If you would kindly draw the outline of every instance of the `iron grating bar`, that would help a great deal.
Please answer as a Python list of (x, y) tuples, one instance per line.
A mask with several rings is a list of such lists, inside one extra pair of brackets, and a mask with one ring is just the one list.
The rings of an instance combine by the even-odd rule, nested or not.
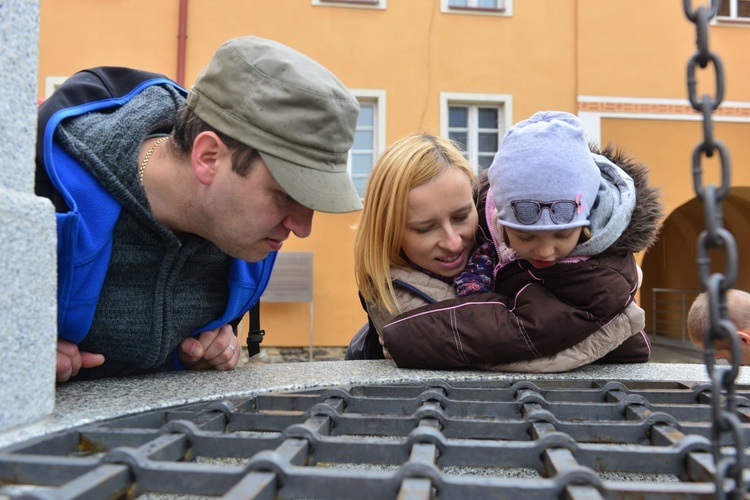
[[(270, 394), (187, 405), (81, 426), (0, 450), (0, 496), (38, 498), (165, 497), (191, 495), (232, 498), (514, 498), (522, 495), (540, 498), (712, 497), (716, 468), (713, 463), (710, 420), (712, 399), (704, 384), (582, 380), (492, 381), (449, 383), (437, 380), (421, 384), (353, 386)], [(737, 386), (738, 402), (748, 400), (748, 387)], [(750, 424), (742, 418), (742, 433), (749, 434)], [(733, 451), (726, 446), (720, 456), (730, 457)]]

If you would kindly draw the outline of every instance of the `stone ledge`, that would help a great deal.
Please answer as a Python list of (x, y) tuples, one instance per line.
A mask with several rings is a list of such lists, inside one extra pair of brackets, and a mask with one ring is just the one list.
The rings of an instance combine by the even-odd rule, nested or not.
[[(297, 363), (248, 364), (236, 370), (227, 372), (205, 371), (199, 372), (187, 371), (138, 377), (67, 383), (57, 387), (55, 410), (50, 418), (0, 434), (0, 447), (6, 446), (79, 425), (171, 406), (236, 397), (249, 397), (274, 391), (295, 390), (342, 385), (417, 382), (438, 379), (447, 381), (520, 380), (617, 380), (671, 381), (690, 383), (709, 382), (705, 366), (697, 364), (671, 364), (651, 363), (628, 365), (590, 365), (571, 372), (556, 374), (528, 374), (467, 371), (437, 371), (398, 369), (392, 361), (348, 361)], [(736, 383), (750, 384), (750, 369), (742, 367)]]
[(3, 289), (0, 295), (0, 350), (3, 354), (0, 371), (0, 432), (50, 415), (53, 409), (55, 395), (56, 283), (56, 232), (54, 210), (49, 200), (0, 186), (0, 267), (2, 271)]

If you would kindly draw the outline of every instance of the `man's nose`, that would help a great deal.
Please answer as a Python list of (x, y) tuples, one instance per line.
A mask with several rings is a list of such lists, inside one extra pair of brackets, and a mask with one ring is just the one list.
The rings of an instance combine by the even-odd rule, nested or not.
[(312, 221), (314, 213), (312, 209), (305, 207), (300, 204), (295, 204), (283, 222), (284, 227), (285, 227), (294, 233), (298, 238), (305, 238), (309, 236), (311, 232)]

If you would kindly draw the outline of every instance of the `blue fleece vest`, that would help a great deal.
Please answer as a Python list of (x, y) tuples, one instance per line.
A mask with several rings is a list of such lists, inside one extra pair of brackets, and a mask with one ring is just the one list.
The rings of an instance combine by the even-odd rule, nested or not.
[[(141, 83), (125, 96), (100, 100), (62, 109), (52, 115), (46, 125), (43, 137), (43, 152), (45, 168), (52, 183), (67, 203), (69, 212), (57, 213), (58, 259), (58, 337), (77, 344), (89, 333), (111, 256), (113, 228), (119, 217), (122, 207), (81, 164), (53, 141), (55, 129), (65, 119), (90, 112), (121, 106), (147, 87), (154, 85), (170, 85), (184, 95), (186, 91), (168, 78), (154, 78)], [(252, 263), (232, 258), (228, 279), (229, 293), (226, 309), (222, 316), (191, 332), (193, 336), (207, 330), (214, 329), (240, 317), (258, 302), (268, 283), (277, 253), (273, 252), (261, 261)]]

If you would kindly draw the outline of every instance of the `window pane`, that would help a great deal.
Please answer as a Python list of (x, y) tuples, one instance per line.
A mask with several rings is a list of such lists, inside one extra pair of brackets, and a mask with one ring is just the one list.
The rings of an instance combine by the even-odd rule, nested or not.
[[(503, 105), (499, 102), (487, 101), (469, 105), (448, 106), (448, 122), (456, 126), (449, 126), (447, 132), (449, 138), (461, 147), (463, 155), (477, 171), (482, 171), (490, 166), (498, 149), (502, 138), (504, 121), (503, 114)], [(469, 7), (477, 7), (476, 0), (471, 0)], [(465, 126), (459, 126), (465, 119)]]
[(353, 182), (358, 194), (359, 194), (360, 198), (364, 198), (366, 182), (367, 182), (367, 177), (353, 177)]
[(498, 148), (498, 137), (497, 133), (478, 133), (478, 152), (490, 152), (494, 154)]
[(750, 18), (750, 0), (738, 0), (738, 17), (743, 18)]
[(477, 2), (477, 6), (481, 8), (497, 8), (497, 0), (478, 0)]
[(352, 153), (351, 158), (351, 169), (352, 175), (360, 174), (364, 174), (366, 176), (371, 172), (373, 163), (373, 155), (368, 153)]
[(357, 119), (357, 125), (352, 147), (349, 152), (348, 161), (348, 170), (360, 197), (363, 197), (365, 185), (372, 170), (375, 154), (376, 135), (377, 133), (375, 126), (377, 107), (377, 103), (371, 100), (359, 101), (360, 107), (360, 112)]
[(467, 132), (453, 132), (449, 131), (449, 138), (455, 142), (459, 145), (462, 151), (467, 151)]
[(360, 113), (358, 117), (357, 126), (359, 127), (366, 126), (373, 127), (373, 117), (374, 105), (370, 103), (360, 103)]
[(478, 113), (479, 128), (492, 129), (498, 129), (498, 110), (495, 108), (479, 108)]
[(449, 0), (449, 6), (454, 7), (463, 7), (467, 6), (467, 1), (469, 0)]
[(357, 130), (356, 132), (352, 149), (357, 150), (373, 150), (373, 132), (370, 130)]
[(453, 128), (454, 127), (466, 128), (468, 125), (468, 107), (453, 107), (453, 106), (449, 108), (449, 127)]
[(484, 170), (490, 167), (493, 159), (494, 159), (494, 155), (479, 154), (478, 158), (479, 170), (480, 171)]
[[(721, 5), (717, 13), (718, 16), (729, 16), (730, 14), (730, 10), (729, 1), (731, 0), (723, 0)], [(713, 1), (712, 4), (714, 3)]]

